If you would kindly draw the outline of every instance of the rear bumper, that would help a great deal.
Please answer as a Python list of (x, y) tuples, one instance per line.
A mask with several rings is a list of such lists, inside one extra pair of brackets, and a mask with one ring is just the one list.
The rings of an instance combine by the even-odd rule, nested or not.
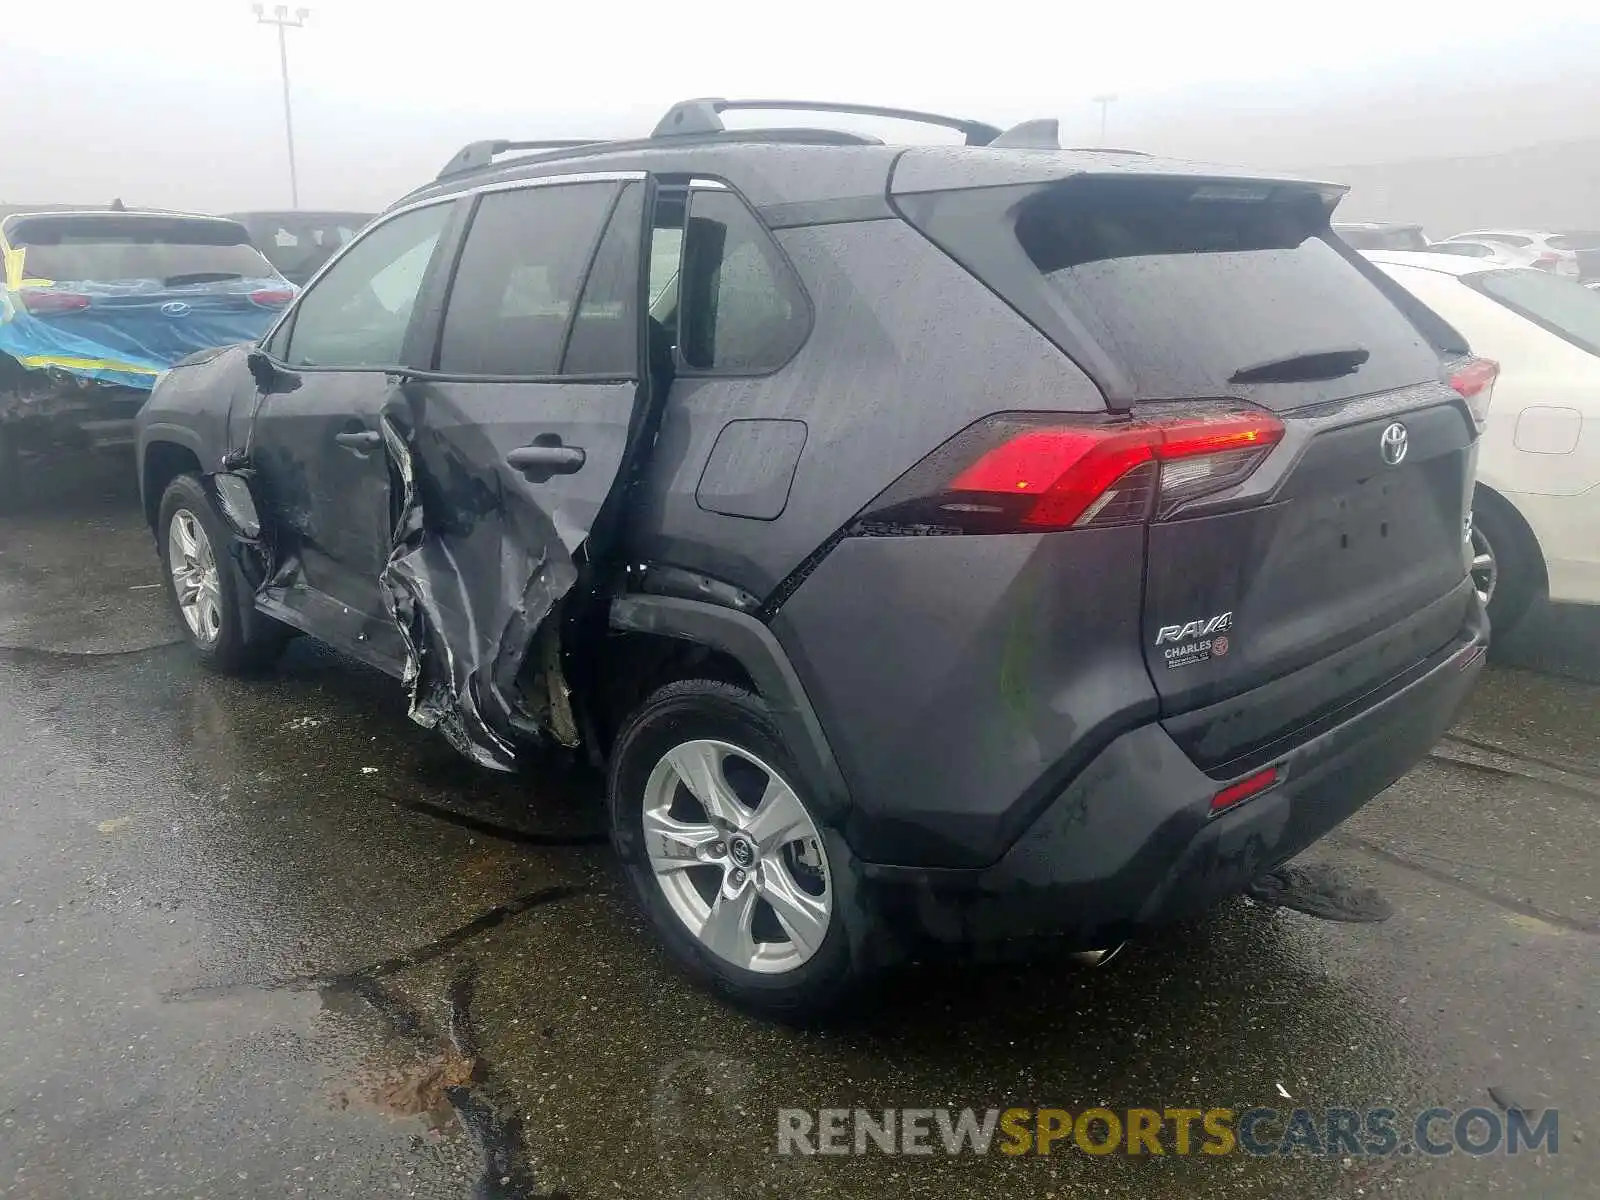
[(862, 898), (877, 917), (899, 932), (951, 943), (985, 943), (1048, 935), (1080, 948), (1104, 947), (1154, 926), (1197, 915), (1311, 844), (1408, 771), (1447, 729), (1481, 668), (1488, 641), (1487, 621), (1475, 603), (1466, 625), (1452, 644), (1315, 729), (1306, 739), (1283, 750), (1272, 760), (1279, 772), (1277, 786), (1213, 817), (1210, 799), (1233, 780), (1206, 775), (1153, 720), (1117, 737), (1089, 763), (996, 864), (979, 870), (866, 865)]

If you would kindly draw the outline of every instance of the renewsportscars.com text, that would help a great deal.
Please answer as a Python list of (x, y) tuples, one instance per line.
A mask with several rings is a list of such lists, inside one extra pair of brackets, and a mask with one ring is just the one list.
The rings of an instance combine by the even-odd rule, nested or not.
[(1435, 1107), (1408, 1115), (1391, 1108), (1202, 1108), (1069, 1109), (1048, 1107), (991, 1108), (819, 1109), (779, 1109), (776, 1152), (783, 1156), (888, 1154), (893, 1155), (1045, 1155), (1070, 1152), (1092, 1155), (1208, 1155), (1382, 1157), (1391, 1155), (1512, 1154), (1541, 1149), (1554, 1154), (1559, 1151), (1559, 1111), (1547, 1108), (1534, 1114), (1473, 1106), (1461, 1109)]

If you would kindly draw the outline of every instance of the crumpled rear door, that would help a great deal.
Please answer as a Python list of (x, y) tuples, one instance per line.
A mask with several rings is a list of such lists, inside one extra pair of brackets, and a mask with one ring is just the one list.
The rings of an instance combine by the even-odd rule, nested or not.
[(561, 625), (604, 579), (628, 491), (652, 442), (661, 397), (652, 393), (644, 363), (644, 255), (653, 196), (649, 178), (631, 176), (486, 192), (477, 201), (443, 310), (433, 368), (410, 379), (382, 424), (398, 487), (393, 549), (381, 580), (391, 613), (410, 643), (412, 718), (443, 731), (457, 748), (485, 766), (509, 769), (520, 743), (547, 741), (574, 746), (579, 739), (563, 680)]

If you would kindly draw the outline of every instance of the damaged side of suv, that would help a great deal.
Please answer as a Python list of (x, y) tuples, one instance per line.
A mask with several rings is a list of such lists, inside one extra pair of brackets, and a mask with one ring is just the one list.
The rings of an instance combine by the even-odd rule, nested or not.
[[(519, 188), (429, 200), (395, 209), (328, 269), (284, 322), (257, 347), (238, 347), (186, 363), (166, 381), (144, 420), (146, 504), (169, 568), (191, 585), (178, 601), (203, 651), (229, 666), (274, 653), (288, 630), (304, 630), (404, 680), (412, 717), (488, 768), (511, 769), (520, 745), (582, 740), (566, 677), (588, 605), (562, 603), (576, 587), (590, 596), (611, 590), (598, 574), (616, 537), (617, 514), (652, 436), (665, 377), (651, 377), (646, 329), (650, 223), (681, 218), (684, 194), (658, 202), (653, 180), (636, 172), (529, 181)], [(216, 515), (163, 493), (169, 480), (209, 461), (197, 479), (233, 527), (221, 541), (202, 527)], [(237, 576), (217, 560), (231, 544)], [(233, 390), (217, 413), (218, 383)], [(239, 355), (254, 386), (240, 386)]]

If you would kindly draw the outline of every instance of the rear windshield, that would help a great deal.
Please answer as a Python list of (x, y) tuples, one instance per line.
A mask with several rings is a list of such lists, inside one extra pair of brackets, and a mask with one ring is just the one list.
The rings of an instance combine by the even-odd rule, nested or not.
[(308, 218), (293, 215), (282, 218), (257, 218), (251, 222), (255, 243), (271, 262), (285, 271), (316, 267), (329, 258), (333, 252), (352, 240), (365, 221), (352, 216), (336, 218)]
[(1464, 281), (1485, 295), (1589, 353), (1600, 355), (1600, 293), (1570, 279), (1531, 269), (1508, 269), (1475, 273), (1463, 277)]
[(1553, 235), (1545, 240), (1551, 248), (1570, 251), (1600, 249), (1600, 232), (1582, 231), (1580, 232), (1569, 232)]
[(24, 273), (27, 277), (64, 282), (157, 280), (174, 285), (211, 279), (274, 277), (277, 273), (251, 244), (244, 228), (234, 222), (109, 214), (88, 216), (36, 218), (15, 223), (6, 230), (9, 243), (24, 250)]
[[(1181, 180), (1122, 180), (1085, 178), (1049, 190), (1022, 207), (1015, 232), (1027, 255), (1088, 332), (1127, 372), (1140, 399), (1168, 399), (1240, 394), (1240, 374), (1255, 382), (1271, 382), (1269, 366), (1300, 359), (1310, 363), (1301, 380), (1349, 377), (1349, 383), (1330, 390), (1343, 396), (1398, 387), (1438, 376), (1438, 357), (1415, 328), (1360, 269), (1333, 244), (1320, 197), (1308, 192)], [(1294, 376), (1291, 368), (1282, 368), (1285, 383)]]
[(1335, 226), (1335, 230), (1348, 244), (1357, 249), (1379, 251), (1427, 251), (1431, 247), (1419, 227), (1362, 228), (1358, 227)]

